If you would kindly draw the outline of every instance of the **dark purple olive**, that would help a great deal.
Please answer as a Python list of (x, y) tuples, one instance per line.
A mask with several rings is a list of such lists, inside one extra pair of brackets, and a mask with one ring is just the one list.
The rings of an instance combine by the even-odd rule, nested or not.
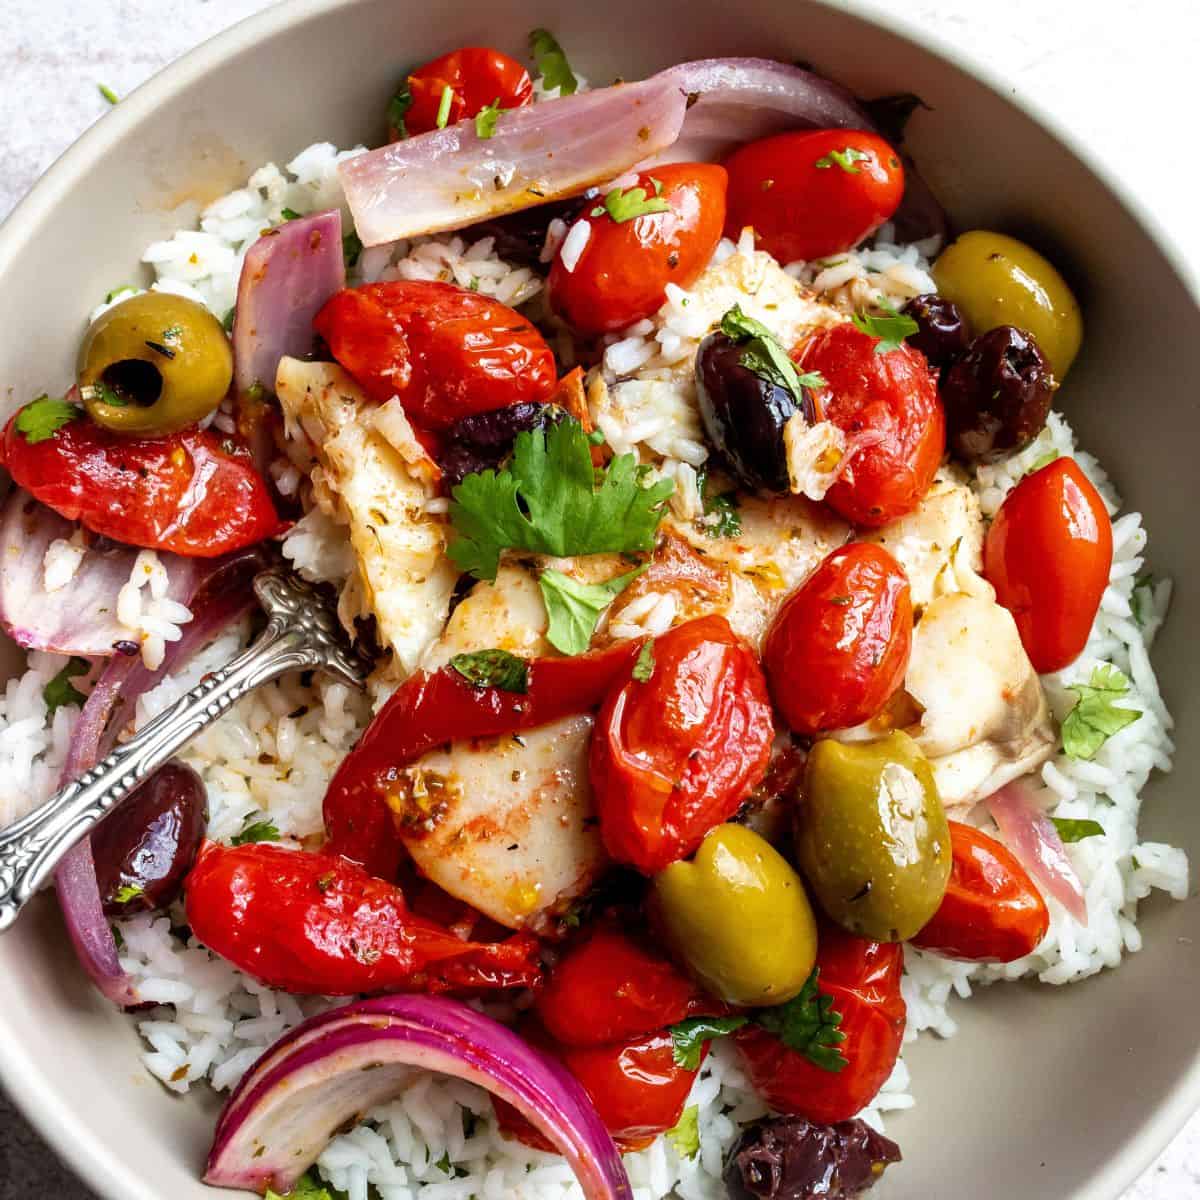
[(948, 442), (953, 453), (967, 462), (989, 461), (1018, 450), (1029, 444), (1043, 429), (1057, 384), (1036, 341), (1027, 333), (1012, 326), (998, 326), (974, 339), (967, 352), (941, 379), (939, 389), (946, 415)]
[(466, 475), (497, 467), (511, 451), (518, 433), (545, 427), (548, 422), (560, 420), (563, 414), (561, 409), (535, 402), (523, 402), (491, 411), (472, 414), (460, 419), (451, 429), (439, 461), (447, 485), (452, 488), (462, 482)]
[(966, 320), (958, 306), (951, 301), (936, 294), (931, 293), (917, 296), (904, 305), (903, 313), (917, 322), (918, 332), (907, 337), (906, 342), (921, 352), (932, 366), (945, 368), (957, 360), (967, 351), (970, 336)]
[(172, 761), (160, 768), (132, 795), (99, 824), (90, 837), (105, 916), (116, 917), (165, 908), (178, 896), (203, 839), (207, 828), (206, 789), (198, 774), (185, 764)]
[(804, 1118), (792, 1116), (762, 1120), (747, 1128), (726, 1157), (724, 1179), (730, 1200), (849, 1200), (871, 1189), (889, 1165), (902, 1160), (898, 1144), (871, 1129), (863, 1120), (855, 1119), (830, 1126), (813, 1123)]
[[(734, 475), (747, 487), (775, 492), (787, 492), (789, 485), (783, 429), (789, 419), (797, 412), (797, 406), (789, 390), (764, 378), (741, 363), (747, 348), (720, 331), (709, 334), (699, 346), (696, 364), (697, 389), (700, 412), (709, 441), (722, 453)], [(811, 423), (815, 418), (815, 408), (807, 389), (801, 388), (804, 418)]]
[(541, 263), (540, 258), (550, 222), (557, 218), (569, 225), (579, 216), (585, 206), (594, 201), (598, 193), (598, 189), (590, 189), (581, 195), (528, 208), (503, 216), (483, 221), (459, 231), (459, 235), (468, 242), (485, 237), (495, 238), (494, 252), (509, 263), (532, 268), (542, 273), (548, 273), (550, 263)]

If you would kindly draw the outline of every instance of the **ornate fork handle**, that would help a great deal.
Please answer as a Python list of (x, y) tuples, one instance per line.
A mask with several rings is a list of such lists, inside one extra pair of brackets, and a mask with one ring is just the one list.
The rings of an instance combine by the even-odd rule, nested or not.
[(362, 664), (346, 645), (323, 599), (301, 582), (274, 570), (257, 577), (254, 587), (269, 616), (268, 626), (253, 644), (223, 668), (211, 674), (95, 766), (64, 787), (51, 800), (0, 832), (0, 932), (13, 924), (21, 908), (49, 876), (62, 855), (194, 736), (220, 717), (250, 691), (291, 671), (317, 668), (331, 672), (356, 688), (362, 685)]

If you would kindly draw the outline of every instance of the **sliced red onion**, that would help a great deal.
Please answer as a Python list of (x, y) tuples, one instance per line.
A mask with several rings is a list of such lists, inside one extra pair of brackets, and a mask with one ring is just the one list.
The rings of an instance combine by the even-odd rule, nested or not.
[(1022, 781), (1013, 781), (995, 792), (985, 802), (1005, 843), (1038, 884), (1059, 902), (1079, 924), (1087, 926), (1088, 916), (1084, 888), (1071, 862), (1057, 829), (1035, 802)]
[(290, 1191), (342, 1125), (399, 1093), (414, 1069), (438, 1071), (477, 1084), (517, 1108), (569, 1161), (588, 1200), (629, 1200), (632, 1191), (615, 1145), (581, 1086), (562, 1066), (523, 1041), (513, 1031), (457, 1001), (439, 997), (409, 995), (381, 997), (336, 1009), (306, 1021), (264, 1054), (240, 1082), (218, 1122), (205, 1174), (206, 1183), (255, 1191)]
[(257, 384), (273, 393), (277, 365), (283, 356), (303, 358), (311, 354), (313, 343), (312, 319), (327, 300), (346, 285), (340, 210), (331, 210), (286, 222), (262, 236), (246, 253), (239, 280), (233, 330), (235, 381), (238, 393), (245, 393)]

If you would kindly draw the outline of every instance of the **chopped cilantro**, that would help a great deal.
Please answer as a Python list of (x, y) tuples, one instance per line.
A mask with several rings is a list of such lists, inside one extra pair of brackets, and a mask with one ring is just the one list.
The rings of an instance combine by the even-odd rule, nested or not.
[(836, 1073), (844, 1068), (848, 1061), (838, 1047), (847, 1037), (839, 1028), (843, 1016), (832, 1008), (833, 997), (819, 990), (819, 968), (814, 968), (800, 993), (786, 1004), (757, 1011), (754, 1020), (762, 1027), (778, 1035), (784, 1045), (801, 1053), (819, 1068)]
[(118, 104), (120, 98), (112, 88), (105, 84), (99, 83), (96, 87), (103, 99), (113, 106)]
[(1062, 723), (1063, 749), (1068, 756), (1081, 759), (1092, 759), (1108, 738), (1141, 717), (1141, 711), (1118, 706), (1115, 701), (1128, 693), (1130, 685), (1128, 680), (1118, 668), (1106, 663), (1093, 669), (1089, 684), (1073, 684), (1067, 689), (1075, 693), (1078, 700)]
[(1136, 623), (1141, 630), (1145, 628), (1152, 614), (1146, 606), (1153, 601), (1154, 587), (1155, 583), (1153, 575), (1148, 572), (1141, 572), (1135, 579), (1131, 600), (1132, 611)]
[(15, 419), (15, 427), (31, 445), (50, 439), (60, 428), (83, 416), (83, 409), (60, 398), (52, 398), (43, 394), (20, 410)]
[(619, 187), (614, 187), (605, 195), (603, 203), (593, 208), (589, 214), (594, 218), (603, 216), (607, 213), (615, 223), (620, 224), (644, 215), (667, 211), (670, 207), (669, 203), (656, 194), (654, 198), (648, 198), (645, 188), (639, 186), (623, 190)]
[(248, 819), (240, 833), (234, 836), (231, 840), (232, 846), (263, 842), (272, 842), (280, 840), (280, 832), (271, 818), (263, 817), (257, 820)]
[(444, 84), (435, 123), (437, 129), (444, 129), (448, 123), (452, 102), (454, 98), (454, 90), (448, 86)]
[(854, 147), (848, 146), (841, 150), (833, 150), (814, 161), (817, 169), (831, 169), (835, 164), (848, 174), (861, 174), (860, 170), (854, 163), (870, 160), (870, 155)]
[(286, 1193), (280, 1194), (268, 1188), (262, 1200), (344, 1200), (345, 1194), (329, 1187), (317, 1179), (310, 1170), (300, 1177), (293, 1189)]
[(855, 313), (852, 318), (854, 326), (867, 335), (878, 339), (875, 349), (876, 354), (886, 353), (900, 348), (905, 339), (918, 331), (918, 323), (910, 317), (901, 314), (886, 301), (881, 300), (878, 306), (887, 314), (882, 317), (864, 313)]
[(478, 276), (472, 276), (468, 284), (468, 290), (474, 292), (479, 292), (480, 280)]
[(289, 207), (285, 207), (281, 209), (281, 218), (283, 222), (289, 222), (300, 218), (301, 214)]
[(640, 568), (600, 584), (584, 584), (556, 570), (547, 568), (540, 574), (539, 583), (549, 618), (547, 641), (567, 656), (579, 654), (587, 649), (601, 615), (617, 595), (646, 568)]
[(741, 517), (738, 511), (739, 501), (736, 491), (732, 490), (718, 494), (709, 494), (707, 469), (700, 469), (697, 480), (697, 485), (701, 498), (703, 517), (700, 522), (707, 534), (714, 537), (730, 538), (740, 536), (742, 529)]
[(1055, 449), (1051, 449), (1040, 456), (1029, 466), (1028, 473), (1031, 474), (1047, 466), (1059, 457), (1059, 451)]
[(511, 463), (500, 472), (490, 469), (469, 475), (454, 489), (450, 514), (455, 536), (447, 552), (459, 568), (483, 579), (494, 581), (503, 549), (517, 549), (562, 557), (596, 553), (649, 551), (673, 485), (669, 479), (645, 484), (649, 468), (637, 464), (633, 454), (617, 456), (600, 472), (592, 465), (590, 441), (577, 420), (568, 417), (547, 429), (522, 432), (517, 436)]
[(1097, 821), (1089, 819), (1077, 819), (1049, 817), (1063, 842), (1070, 844), (1095, 836), (1105, 836), (1105, 830)]
[(528, 689), (528, 661), (501, 649), (495, 648), (474, 652), (455, 655), (450, 660), (449, 665), (473, 686), (479, 688), (492, 688), (515, 693), (525, 693)]
[(578, 81), (562, 48), (550, 32), (543, 28), (536, 28), (529, 35), (530, 50), (542, 79), (544, 89), (548, 91), (557, 89), (561, 96), (576, 93)]
[(748, 1023), (749, 1018), (743, 1016), (721, 1017), (700, 1017), (686, 1019), (669, 1027), (672, 1040), (672, 1056), (675, 1064), (689, 1070), (696, 1070), (700, 1065), (703, 1047), (710, 1040), (730, 1034)]
[(665, 1134), (682, 1158), (695, 1158), (699, 1152), (700, 1146), (699, 1121), (699, 1110), (696, 1104), (686, 1106), (676, 1125)]
[(90, 671), (91, 665), (86, 658), (73, 656), (53, 678), (44, 686), (42, 695), (47, 709), (47, 717), (52, 717), (60, 707), (71, 705), (82, 707), (86, 697), (75, 688), (70, 681), (74, 677), (85, 675)]
[(119, 296), (129, 293), (133, 293), (138, 290), (130, 285), (123, 285), (110, 291), (105, 295), (105, 304), (110, 304)]
[(363, 248), (363, 244), (356, 232), (352, 230), (343, 236), (342, 245), (344, 264), (347, 269), (353, 268), (358, 264)]
[(654, 190), (654, 194), (657, 196), (661, 195), (663, 188), (662, 181), (654, 177), (650, 177), (650, 182)]
[(449, 1157), (448, 1152), (444, 1152), (435, 1165), (445, 1174), (451, 1174), (452, 1170), (452, 1166)]
[(123, 885), (114, 893), (114, 901), (119, 904), (125, 904), (145, 894), (145, 888), (141, 885)]
[(222, 321), (222, 325), (226, 333), (232, 333), (234, 322), (236, 315), (236, 307), (231, 307), (225, 314)]
[(475, 116), (475, 129), (477, 137), (484, 140), (492, 138), (495, 134), (498, 118), (502, 111), (499, 101), (499, 96), (493, 102), (482, 109)]
[(406, 79), (399, 87), (389, 102), (387, 108), (387, 115), (389, 126), (396, 136), (403, 138), (408, 136), (406, 127), (405, 118), (413, 103), (413, 99)]
[(632, 678), (639, 682), (648, 682), (653, 675), (655, 668), (654, 642), (652, 638), (645, 640), (632, 670)]
[(734, 342), (743, 346), (740, 364), (762, 379), (786, 391), (799, 409), (805, 402), (802, 388), (817, 389), (824, 387), (825, 381), (819, 372), (798, 373), (795, 365), (771, 332), (764, 325), (743, 313), (739, 306), (735, 305), (722, 318), (720, 330)]

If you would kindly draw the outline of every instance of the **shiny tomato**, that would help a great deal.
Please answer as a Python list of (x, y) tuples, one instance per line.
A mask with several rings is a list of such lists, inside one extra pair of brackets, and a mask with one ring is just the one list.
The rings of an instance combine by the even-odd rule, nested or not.
[(950, 958), (971, 961), (1009, 963), (1032, 953), (1048, 931), (1049, 917), (1047, 906), (1026, 871), (1005, 846), (974, 827), (951, 821), (952, 867), (948, 887), (937, 913), (910, 942), (919, 947)]
[(555, 258), (548, 280), (550, 306), (580, 334), (595, 335), (620, 329), (655, 313), (665, 301), (667, 284), (689, 287), (703, 271), (720, 239), (725, 216), (726, 172), (721, 166), (681, 162), (638, 174), (636, 182), (621, 190), (622, 198), (629, 198), (636, 188), (644, 190), (647, 204), (666, 209), (618, 220), (623, 210), (601, 199), (587, 208), (571, 228), (564, 246), (569, 252), (586, 229), (586, 242), (575, 260), (564, 261), (562, 250)]
[(371, 398), (382, 403), (397, 395), (412, 421), (433, 430), (446, 430), (462, 417), (523, 402), (546, 400), (557, 384), (557, 372), (550, 348), (528, 320), (499, 301), (446, 283), (426, 281), (395, 281), (342, 290), (327, 302), (314, 319), (314, 329), (326, 341), (335, 359), (355, 378)]
[(750, 143), (736, 150), (725, 163), (729, 178), (725, 235), (736, 240), (744, 226), (754, 228), (757, 244), (783, 263), (826, 257), (852, 248), (875, 231), (896, 212), (904, 192), (904, 171), (898, 153), (876, 134), (857, 130), (829, 129), (783, 133)]
[(913, 510), (930, 486), (945, 451), (945, 418), (933, 375), (923, 354), (906, 345), (884, 353), (876, 353), (879, 340), (859, 330), (849, 322), (823, 329), (803, 343), (792, 355), (806, 370), (820, 372), (827, 384), (816, 393), (822, 415), (848, 435), (847, 463), (825, 499), (841, 515), (858, 525), (877, 528)]
[(445, 89), (450, 88), (451, 96), (443, 125), (452, 124), (474, 116), (487, 106), (497, 103), (504, 110), (528, 105), (533, 99), (533, 85), (527, 70), (517, 61), (491, 47), (465, 47), (446, 54), (419, 67), (407, 77), (407, 87), (411, 102), (403, 116), (403, 130), (393, 126), (390, 132), (393, 139), (406, 135), (417, 135), (437, 128)]
[(1072, 458), (1063, 456), (1023, 479), (1006, 498), (989, 529), (984, 546), (984, 574), (996, 590), (998, 602), (1012, 613), (1028, 656), (1038, 674), (1060, 670), (1075, 660), (1084, 648), (1108, 581), (1113, 552), (1112, 525), (1103, 499)]
[(906, 1007), (900, 991), (904, 953), (901, 945), (869, 942), (824, 923), (820, 932), (817, 962), (819, 990), (833, 999), (831, 1010), (841, 1014), (840, 1029), (847, 1037), (837, 1048), (847, 1062), (838, 1072), (827, 1070), (758, 1025), (749, 1024), (736, 1033), (737, 1047), (757, 1092), (779, 1113), (799, 1115), (820, 1123), (833, 1124), (854, 1117), (876, 1094), (891, 1073), (900, 1052), (906, 1020)]
[(859, 725), (879, 712), (903, 681), (911, 650), (913, 617), (910, 589), (905, 571), (888, 551), (873, 543), (852, 543), (831, 553), (781, 607), (764, 641), (763, 663), (773, 700), (792, 731), (807, 735)]
[(193, 557), (214, 557), (252, 545), (279, 532), (281, 524), (266, 484), (239, 443), (196, 428), (157, 438), (127, 438), (96, 425), (81, 414), (44, 439), (31, 442), (17, 427), (18, 413), (4, 431), (2, 458), (16, 484), (69, 520), (78, 520), (88, 530), (123, 543)]
[(774, 731), (766, 683), (753, 650), (733, 633), (724, 617), (707, 616), (679, 625), (655, 641), (653, 674), (643, 683), (627, 675), (611, 690), (597, 719), (591, 745), (589, 769), (605, 848), (616, 861), (629, 864), (650, 875), (693, 852), (710, 830), (730, 817), (766, 771)]
[(436, 922), (412, 913), (400, 888), (373, 877), (345, 859), (260, 843), (231, 848), (206, 842), (185, 884), (188, 922), (198, 938), (211, 950), (267, 985), (297, 994), (348, 995), (379, 991), (468, 992), (537, 986), (542, 981), (538, 945), (534, 937), (522, 933), (494, 943), (468, 942)]

